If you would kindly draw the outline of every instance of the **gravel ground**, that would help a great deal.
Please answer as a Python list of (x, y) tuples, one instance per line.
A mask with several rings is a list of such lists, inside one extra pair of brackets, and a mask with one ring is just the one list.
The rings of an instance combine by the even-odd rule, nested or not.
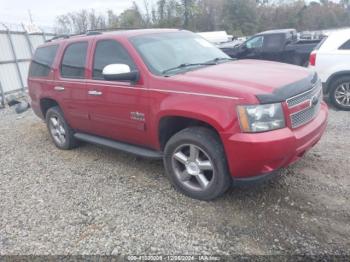
[(61, 151), (55, 148), (42, 121), (35, 117), (30, 110), (19, 116), (9, 109), (2, 109), (0, 115), (0, 254), (105, 254), (209, 254), (223, 255), (242, 254), (267, 255), (276, 254), (350, 254), (350, 113), (331, 110), (328, 129), (321, 142), (300, 161), (281, 172), (281, 177), (257, 187), (232, 189), (221, 198), (211, 202), (200, 202), (181, 195), (172, 188), (165, 177), (161, 162), (141, 159), (119, 152), (87, 144), (71, 151)]

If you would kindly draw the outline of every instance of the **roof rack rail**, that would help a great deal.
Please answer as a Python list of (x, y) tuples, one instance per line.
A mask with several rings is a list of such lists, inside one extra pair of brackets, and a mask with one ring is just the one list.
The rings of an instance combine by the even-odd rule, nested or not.
[(92, 29), (88, 30), (85, 32), (74, 34), (62, 34), (55, 36), (52, 38), (46, 41), (47, 42), (51, 42), (55, 40), (62, 39), (67, 39), (74, 36), (88, 36), (99, 35), (103, 33), (104, 32), (114, 31), (123, 30), (130, 30), (145, 29), (143, 28), (103, 28), (99, 29)]
[(50, 42), (54, 40), (61, 39), (66, 39), (70, 37), (70, 36), (65, 34), (61, 34), (61, 35), (54, 36), (54, 37), (48, 40), (46, 40), (46, 42)]
[(127, 30), (132, 30), (145, 29), (147, 28), (135, 27), (113, 27), (111, 28), (103, 28), (87, 30), (87, 32), (106, 32), (110, 31)]

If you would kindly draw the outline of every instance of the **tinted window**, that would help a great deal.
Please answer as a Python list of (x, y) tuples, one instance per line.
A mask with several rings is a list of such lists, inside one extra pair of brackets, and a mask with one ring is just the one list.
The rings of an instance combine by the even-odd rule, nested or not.
[(33, 77), (45, 77), (49, 75), (58, 47), (57, 45), (53, 45), (53, 46), (42, 47), (37, 49), (35, 53), (31, 63), (29, 75)]
[(284, 39), (284, 35), (280, 34), (273, 34), (271, 35), (265, 36), (264, 41), (264, 49), (268, 49), (273, 50), (280, 49), (282, 46)]
[(87, 42), (80, 42), (82, 43), (77, 43), (69, 45), (65, 51), (62, 62), (61, 67), (61, 74), (63, 77), (70, 78), (84, 78), (85, 74), (85, 69), (87, 50), (88, 45)]
[(350, 40), (349, 40), (343, 44), (339, 49), (344, 50), (350, 50)]
[(117, 42), (113, 40), (102, 40), (97, 43), (94, 57), (93, 74), (93, 79), (103, 79), (102, 72), (105, 66), (112, 64), (124, 64), (129, 65), (131, 70), (136, 70), (135, 66), (131, 58), (123, 46)]

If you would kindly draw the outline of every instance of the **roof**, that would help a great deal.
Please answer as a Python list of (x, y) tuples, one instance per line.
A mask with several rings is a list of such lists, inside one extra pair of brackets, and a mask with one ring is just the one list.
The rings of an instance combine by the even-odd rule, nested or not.
[(341, 45), (350, 40), (350, 29), (338, 29), (340, 30), (335, 30), (329, 33), (328, 36), (328, 37), (320, 48), (320, 51), (329, 51), (338, 49)]
[(141, 29), (121, 30), (113, 31), (103, 32), (103, 34), (109, 34), (122, 35), (126, 37), (131, 37), (140, 35), (151, 34), (161, 33), (176, 32), (182, 30), (180, 29), (165, 29), (161, 28), (163, 29)]
[(276, 30), (270, 30), (259, 33), (258, 34), (258, 35), (273, 34), (278, 34), (293, 33), (295, 32), (296, 34), (296, 29), (278, 29)]
[(88, 39), (94, 37), (109, 35), (113, 35), (126, 37), (127, 38), (140, 35), (153, 34), (159, 33), (176, 32), (180, 30), (181, 29), (128, 29), (123, 30), (107, 31), (106, 32), (100, 31), (88, 31), (87, 33), (72, 35), (60, 35), (55, 37), (48, 41), (49, 42), (57, 42), (62, 41), (70, 39), (75, 40), (81, 38)]

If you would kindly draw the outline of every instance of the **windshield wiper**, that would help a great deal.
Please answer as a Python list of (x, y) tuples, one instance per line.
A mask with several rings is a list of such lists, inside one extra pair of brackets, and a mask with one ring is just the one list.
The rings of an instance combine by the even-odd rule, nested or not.
[(224, 57), (218, 57), (212, 60), (207, 61), (207, 63), (211, 63), (215, 62), (216, 64), (222, 61), (231, 61), (236, 60), (236, 59)]
[(189, 67), (196, 66), (216, 65), (217, 63), (214, 61), (207, 61), (209, 62), (199, 63), (185, 63), (181, 64), (178, 66), (171, 68), (167, 69), (163, 71), (162, 72), (163, 75), (171, 71), (175, 70)]

